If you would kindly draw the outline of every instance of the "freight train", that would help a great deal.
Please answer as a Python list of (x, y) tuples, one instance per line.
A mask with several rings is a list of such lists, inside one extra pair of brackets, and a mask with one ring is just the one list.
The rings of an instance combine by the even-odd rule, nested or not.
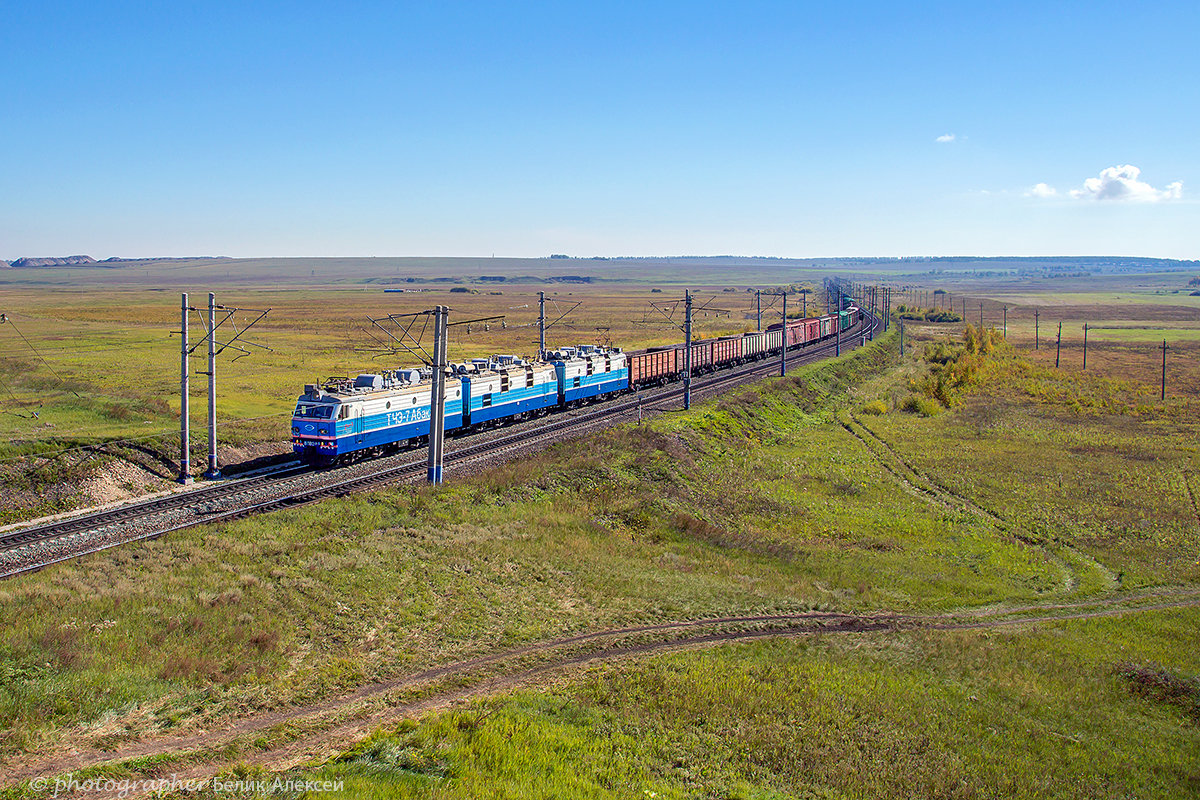
[[(550, 411), (603, 400), (644, 387), (664, 385), (682, 378), (686, 367), (684, 343), (627, 353), (618, 348), (584, 345), (548, 351), (542, 361), (529, 361), (509, 355), (454, 364), (447, 368), (444, 407), (444, 429), (448, 432), (469, 431), (542, 415)], [(322, 384), (307, 384), (292, 415), (292, 448), (302, 462), (325, 467), (361, 456), (377, 455), (426, 441), (430, 431), (432, 371), (428, 367), (361, 374), (354, 378), (331, 378)], [(701, 374), (777, 355), (784, 340), (789, 350), (844, 333), (862, 321), (862, 312), (852, 305), (848, 310), (813, 318), (788, 320), (759, 331), (692, 342), (691, 349), (692, 374)]]

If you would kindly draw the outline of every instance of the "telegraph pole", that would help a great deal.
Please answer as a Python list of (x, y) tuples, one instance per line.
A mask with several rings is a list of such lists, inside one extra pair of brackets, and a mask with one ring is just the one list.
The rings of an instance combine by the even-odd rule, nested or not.
[(1035, 350), (1040, 350), (1039, 343), (1039, 324), (1040, 310), (1035, 309)]
[(1056, 345), (1056, 369), (1060, 367), (1061, 344), (1062, 322), (1061, 324), (1061, 320), (1058, 324), (1058, 329)]
[(1004, 311), (1003, 324), (1003, 334), (1006, 341), (1007, 338), (1007, 306), (1004, 306), (1003, 313)]
[(980, 302), (980, 329), (982, 330), (984, 327), (984, 304), (982, 300)]
[(690, 394), (692, 371), (692, 297), (689, 289), (685, 289), (685, 315), (684, 386), (684, 410), (690, 409), (691, 401)]
[(1083, 343), (1083, 362), (1082, 369), (1086, 371), (1087, 355), (1088, 324), (1086, 322), (1083, 327), (1084, 336)]
[[(807, 289), (802, 292), (802, 314), (804, 318), (807, 318)], [(786, 291), (785, 293), (785, 303), (786, 301)]]
[(216, 315), (215, 294), (210, 292), (208, 310), (208, 451), (208, 468), (204, 476), (209, 479), (215, 479), (220, 477), (218, 466), (216, 435), (216, 376), (215, 372), (216, 354), (216, 339), (215, 335)]
[(438, 305), (434, 310), (434, 333), (433, 370), (431, 392), (431, 406), (427, 477), (430, 484), (436, 485), (442, 483), (444, 428), (445, 374), (447, 326), (446, 325), (447, 307)]
[(1165, 401), (1166, 372), (1167, 360), (1167, 343), (1164, 338), (1162, 345), (1162, 370), (1161, 387), (1160, 400)]
[(756, 313), (757, 317), (756, 330), (761, 331), (762, 329), (761, 295), (761, 291), (756, 290), (755, 294), (756, 298)]
[(180, 471), (178, 482), (185, 485), (192, 483), (192, 477), (190, 473), (189, 383), (188, 346), (189, 337), (188, 328), (188, 314), (189, 310), (187, 293), (182, 293), (181, 298), (181, 372), (180, 384), (181, 388)]

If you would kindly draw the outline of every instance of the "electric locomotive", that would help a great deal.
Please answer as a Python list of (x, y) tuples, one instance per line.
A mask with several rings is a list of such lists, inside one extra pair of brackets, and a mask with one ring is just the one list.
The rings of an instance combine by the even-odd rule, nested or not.
[[(431, 370), (427, 369), (403, 369), (377, 374), (361, 374), (354, 379), (332, 378), (323, 385), (309, 384), (299, 399), (292, 420), (293, 451), (302, 462), (326, 467), (352, 454), (372, 455), (395, 449), (400, 445), (429, 436), (431, 409)], [(444, 405), (445, 430), (454, 430), (463, 426), (463, 387), (460, 380), (447, 380)]]

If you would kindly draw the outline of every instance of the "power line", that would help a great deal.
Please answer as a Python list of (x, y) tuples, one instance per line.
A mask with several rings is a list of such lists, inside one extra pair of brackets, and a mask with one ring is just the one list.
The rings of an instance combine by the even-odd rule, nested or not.
[(79, 394), (74, 390), (67, 387), (66, 381), (57, 373), (49, 363), (24, 335), (16, 325), (14, 321), (5, 314), (0, 314), (0, 323), (8, 323), (18, 335), (43, 363), (67, 389), (78, 398)]
[[(19, 400), (7, 383), (0, 377), (0, 385), (3, 385), (5, 390), (12, 399), (15, 405), (19, 407), (23, 405), (22, 401)], [(34, 418), (29, 415), (14, 411), (10, 411), (11, 414), (25, 418)]]

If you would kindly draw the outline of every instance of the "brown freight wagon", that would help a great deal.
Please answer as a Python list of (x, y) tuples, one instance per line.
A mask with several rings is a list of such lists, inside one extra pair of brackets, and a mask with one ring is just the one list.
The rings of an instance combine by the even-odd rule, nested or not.
[(629, 353), (630, 385), (636, 387), (654, 385), (663, 385), (678, 378), (682, 370), (681, 348), (677, 346), (670, 346), (639, 352)]
[(803, 320), (806, 332), (805, 342), (817, 341), (820, 337), (820, 320), (817, 318), (808, 318)]
[(801, 345), (805, 342), (804, 333), (804, 326), (802, 322), (789, 320), (787, 324), (788, 342), (788, 347), (791, 348)]
[(727, 367), (742, 362), (742, 336), (721, 337), (713, 343), (714, 357), (715, 364), (719, 367)]
[(707, 372), (711, 372), (715, 369), (713, 340), (702, 340), (692, 344), (691, 369), (693, 375)]

